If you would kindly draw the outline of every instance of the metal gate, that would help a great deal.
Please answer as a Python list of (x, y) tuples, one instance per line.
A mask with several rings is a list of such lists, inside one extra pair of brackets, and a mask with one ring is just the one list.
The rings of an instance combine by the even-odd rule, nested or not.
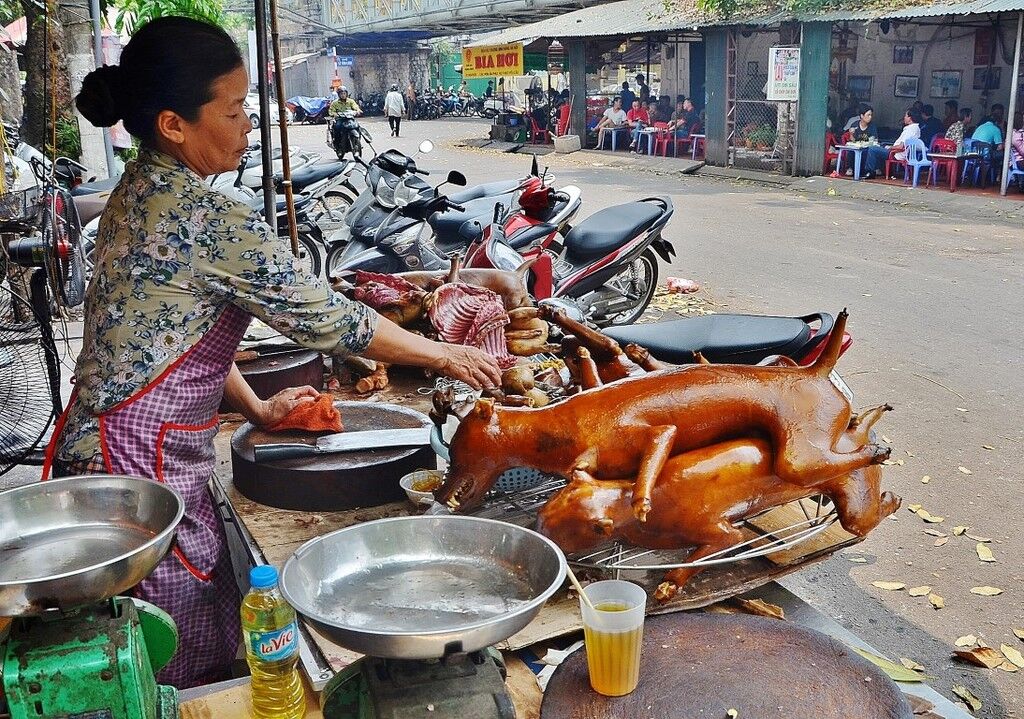
[(759, 48), (767, 42), (764, 53), (754, 56), (748, 54), (739, 60), (737, 30), (730, 30), (727, 34), (726, 123), (728, 155), (728, 165), (733, 167), (791, 174), (793, 166), (797, 109), (796, 102), (767, 101), (765, 91), (768, 79), (767, 46), (779, 46), (779, 31), (772, 29), (746, 34), (743, 39), (747, 41), (752, 37), (758, 39), (751, 43)]

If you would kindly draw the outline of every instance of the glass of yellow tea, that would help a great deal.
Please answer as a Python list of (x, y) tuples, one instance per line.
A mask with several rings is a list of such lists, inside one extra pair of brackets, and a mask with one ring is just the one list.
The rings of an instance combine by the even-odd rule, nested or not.
[(581, 596), (580, 600), (585, 636), (585, 642), (590, 682), (595, 691), (606, 696), (623, 696), (633, 691), (638, 684), (641, 646), (647, 594), (642, 587), (627, 581), (611, 580), (591, 583), (583, 589), (593, 606), (592, 610)]

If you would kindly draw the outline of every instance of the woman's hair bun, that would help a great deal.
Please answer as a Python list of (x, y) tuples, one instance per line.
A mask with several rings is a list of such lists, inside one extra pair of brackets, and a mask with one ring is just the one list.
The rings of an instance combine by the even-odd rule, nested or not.
[(105, 65), (87, 74), (83, 81), (81, 90), (76, 99), (76, 106), (83, 116), (97, 127), (111, 127), (124, 117), (122, 105), (123, 100), (122, 83), (122, 72), (120, 67)]

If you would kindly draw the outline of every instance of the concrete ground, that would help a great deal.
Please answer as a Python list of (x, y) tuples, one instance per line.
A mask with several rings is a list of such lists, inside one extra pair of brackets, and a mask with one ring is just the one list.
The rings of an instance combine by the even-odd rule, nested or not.
[[(577, 184), (583, 191), (582, 218), (604, 207), (655, 193), (670, 195), (676, 212), (664, 236), (676, 246), (677, 258), (661, 275), (695, 279), (703, 286), (700, 295), (715, 311), (790, 314), (849, 309), (854, 346), (838, 365), (864, 407), (887, 401), (897, 408), (879, 427), (900, 463), (885, 468), (885, 486), (903, 497), (904, 508), (880, 526), (861, 544), (784, 581), (787, 587), (894, 659), (907, 656), (925, 666), (935, 688), (950, 697), (953, 684), (965, 685), (984, 702), (977, 715), (994, 719), (1024, 716), (1024, 674), (975, 668), (950, 658), (957, 637), (973, 634), (997, 649), (1003, 643), (1024, 651), (1012, 629), (1024, 630), (1024, 592), (1020, 509), (1024, 492), (1020, 462), (1024, 437), (1018, 418), (1024, 387), (1021, 377), (1024, 342), (1017, 326), (1024, 315), (1024, 213), (1019, 202), (987, 199), (974, 206), (949, 193), (870, 188), (868, 184), (826, 180), (757, 182), (742, 176), (680, 175), (673, 159), (634, 160), (623, 154), (586, 152), (542, 157), (560, 184)], [(485, 120), (403, 122), (403, 138), (389, 142), (387, 124), (378, 117), (364, 121), (381, 150), (394, 146), (410, 154), (423, 138), (434, 141), (438, 149), (417, 161), (435, 180), (451, 168), (465, 172), (471, 184), (525, 175), (530, 157), (465, 146), (462, 140), (486, 136)], [(330, 156), (323, 126), (292, 126), (291, 142)], [(876, 580), (928, 587), (944, 599), (945, 608), (934, 610), (927, 597), (875, 588)], [(996, 562), (982, 563), (976, 551), (977, 541), (952, 530), (963, 525), (971, 535), (987, 538)], [(914, 503), (942, 520), (931, 525), (906, 509)], [(37, 470), (28, 469), (0, 478), (0, 485), (37, 476)], [(978, 586), (998, 587), (1003, 593), (989, 598), (970, 593)], [(942, 547), (926, 530), (949, 535)]]
[[(876, 529), (861, 545), (787, 579), (786, 586), (895, 659), (902, 656), (923, 664), (938, 690), (951, 697), (953, 684), (965, 685), (984, 702), (978, 715), (995, 719), (1024, 715), (1024, 674), (976, 668), (951, 658), (956, 638), (972, 633), (996, 649), (1003, 643), (1024, 651), (1012, 630), (1024, 628), (1024, 593), (1020, 510), (1024, 489), (1019, 461), (1024, 437), (1018, 418), (1024, 387), (1021, 377), (1024, 342), (1016, 327), (1024, 313), (1024, 205), (1018, 200), (972, 199), (947, 193), (820, 179), (758, 183), (744, 177), (681, 175), (671, 159), (633, 159), (624, 154), (586, 152), (541, 157), (560, 183), (583, 188), (583, 217), (607, 206), (652, 194), (669, 194), (676, 210), (665, 234), (679, 254), (662, 275), (694, 278), (716, 311), (789, 314), (849, 309), (855, 344), (838, 366), (864, 407), (887, 401), (897, 408), (879, 427), (900, 462), (885, 468), (885, 486), (903, 497), (904, 508)], [(433, 140), (438, 149), (417, 161), (435, 179), (452, 168), (465, 172), (471, 184), (524, 175), (530, 166), (528, 156), (466, 146), (464, 139), (486, 137), (485, 120), (403, 122), (403, 138), (389, 141), (387, 125), (380, 119), (366, 119), (379, 151), (393, 146), (411, 153), (423, 138)], [(946, 605), (934, 610), (927, 597), (875, 588), (873, 581), (902, 582), (909, 588), (927, 585)], [(328, 154), (321, 127), (292, 127), (292, 142)], [(980, 562), (975, 540), (952, 532), (958, 525), (989, 541), (995, 563)], [(929, 524), (906, 508), (915, 503), (943, 521)], [(988, 598), (970, 593), (983, 585), (1004, 590)], [(942, 547), (925, 529), (950, 535)]]

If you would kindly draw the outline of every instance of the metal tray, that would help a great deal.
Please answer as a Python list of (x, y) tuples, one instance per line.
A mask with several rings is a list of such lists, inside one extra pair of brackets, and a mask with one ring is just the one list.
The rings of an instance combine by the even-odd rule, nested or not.
[(111, 475), (85, 475), (42, 482), (0, 492), (0, 616), (37, 615), (52, 609), (66, 610), (98, 602), (129, 589), (146, 577), (169, 551), (176, 527), (184, 515), (184, 503), (180, 495), (167, 485), (140, 478)]
[(527, 625), (539, 612), (547, 599), (562, 585), (566, 572), (566, 558), (554, 543), (535, 532), (498, 521), (462, 516), (421, 516), (384, 519), (348, 527), (307, 542), (286, 562), (281, 575), (281, 589), (289, 603), (335, 643), (370, 656), (404, 659), (430, 659), (481, 649), (511, 636)]

